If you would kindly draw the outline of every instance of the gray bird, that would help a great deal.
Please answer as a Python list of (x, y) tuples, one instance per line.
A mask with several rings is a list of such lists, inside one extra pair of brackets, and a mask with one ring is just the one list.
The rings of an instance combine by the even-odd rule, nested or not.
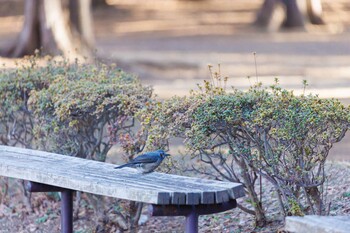
[(161, 163), (165, 157), (170, 156), (170, 154), (166, 154), (163, 150), (159, 150), (151, 152), (147, 152), (145, 153), (140, 155), (129, 162), (123, 165), (115, 167), (115, 169), (117, 169), (125, 167), (137, 168), (139, 170), (143, 173), (149, 173), (154, 171)]

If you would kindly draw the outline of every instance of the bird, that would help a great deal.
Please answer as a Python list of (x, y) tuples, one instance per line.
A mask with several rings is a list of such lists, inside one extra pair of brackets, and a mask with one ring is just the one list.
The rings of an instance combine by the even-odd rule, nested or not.
[(128, 167), (135, 168), (139, 170), (143, 173), (150, 173), (154, 171), (168, 155), (169, 156), (171, 155), (164, 152), (166, 151), (162, 150), (155, 150), (157, 151), (147, 152), (145, 153), (140, 155), (133, 159), (129, 162), (125, 164), (115, 167), (115, 169), (119, 169), (124, 167)]

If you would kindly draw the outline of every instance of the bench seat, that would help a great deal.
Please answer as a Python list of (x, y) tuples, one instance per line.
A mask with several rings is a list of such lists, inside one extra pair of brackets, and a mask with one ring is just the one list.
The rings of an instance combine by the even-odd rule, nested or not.
[(233, 202), (231, 201), (244, 196), (244, 189), (242, 184), (229, 182), (225, 182), (189, 177), (154, 172), (149, 174), (143, 174), (132, 168), (114, 169), (115, 165), (107, 163), (73, 157), (52, 153), (35, 150), (4, 146), (0, 146), (0, 176), (4, 176), (26, 180), (37, 183), (61, 188), (69, 190), (73, 190), (151, 204), (155, 205), (170, 206), (202, 206), (202, 208), (198, 208), (199, 213), (207, 213), (208, 207), (203, 207), (203, 205), (218, 205)]

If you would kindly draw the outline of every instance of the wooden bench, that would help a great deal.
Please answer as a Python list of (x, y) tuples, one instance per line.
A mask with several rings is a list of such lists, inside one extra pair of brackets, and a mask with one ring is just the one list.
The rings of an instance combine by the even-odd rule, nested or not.
[(0, 146), (0, 176), (6, 176), (30, 181), (29, 191), (43, 192), (52, 191), (61, 191), (61, 232), (73, 232), (73, 203), (72, 191), (79, 191), (123, 199), (151, 204), (149, 210), (152, 216), (186, 216), (185, 232), (198, 232), (198, 215), (218, 213), (237, 207), (236, 199), (244, 196), (244, 190), (242, 185), (237, 183), (216, 181), (166, 174), (155, 172), (148, 174), (142, 174), (131, 168), (121, 169), (114, 169), (115, 165), (106, 163), (40, 151), (4, 146)]

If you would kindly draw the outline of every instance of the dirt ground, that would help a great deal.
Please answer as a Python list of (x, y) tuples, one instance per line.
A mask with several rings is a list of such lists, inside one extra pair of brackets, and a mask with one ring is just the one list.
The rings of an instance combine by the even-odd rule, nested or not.
[[(174, 95), (184, 95), (205, 79), (209, 79), (208, 64), (221, 64), (221, 74), (230, 77), (229, 84), (241, 89), (247, 88), (257, 79), (265, 85), (271, 84), (275, 77), (279, 78), (282, 87), (300, 92), (302, 88), (302, 80), (306, 79), (309, 84), (308, 91), (326, 98), (333, 97), (341, 99), (346, 105), (350, 104), (350, 3), (346, 0), (323, 0), (324, 16), (327, 25), (321, 26), (307, 25), (306, 30), (269, 32), (257, 29), (251, 25), (262, 0), (208, 0), (198, 1), (152, 0), (143, 1), (133, 0), (109, 0), (111, 7), (107, 9), (96, 9), (94, 13), (97, 56), (109, 62), (115, 62), (126, 71), (137, 74), (144, 83), (153, 86), (156, 94), (161, 98), (167, 98)], [(18, 190), (12, 190), (12, 198), (4, 205), (0, 205), (0, 232), (58, 232), (59, 220), (58, 203), (38, 194), (34, 196), (34, 203), (45, 203), (42, 207), (36, 207), (34, 215), (25, 211), (25, 205), (20, 201), (14, 204), (14, 200), (19, 201)], [(330, 184), (329, 190), (334, 200), (333, 214), (346, 214), (350, 211), (349, 202), (349, 166), (347, 162), (339, 164), (343, 160), (349, 161), (350, 136), (349, 134), (330, 151), (329, 159), (338, 161), (333, 170), (334, 183)], [(282, 227), (274, 206), (270, 203), (271, 216), (274, 221), (268, 229), (253, 229), (251, 218), (238, 210), (214, 216), (201, 217), (200, 224), (204, 232), (274, 232)], [(22, 9), (1, 3), (10, 1), (0, 0), (0, 47), (4, 48), (13, 41), (20, 30), (23, 20)], [(145, 226), (141, 227), (140, 232), (183, 232), (183, 218), (151, 218)], [(76, 232), (94, 232), (93, 221), (85, 221), (95, 217), (87, 207), (82, 209), (81, 216), (86, 216), (75, 222)], [(13, 60), (0, 58), (0, 63), (13, 64)], [(253, 53), (256, 52), (257, 78)], [(267, 187), (265, 195), (270, 195)], [(246, 76), (252, 77), (249, 81)]]

